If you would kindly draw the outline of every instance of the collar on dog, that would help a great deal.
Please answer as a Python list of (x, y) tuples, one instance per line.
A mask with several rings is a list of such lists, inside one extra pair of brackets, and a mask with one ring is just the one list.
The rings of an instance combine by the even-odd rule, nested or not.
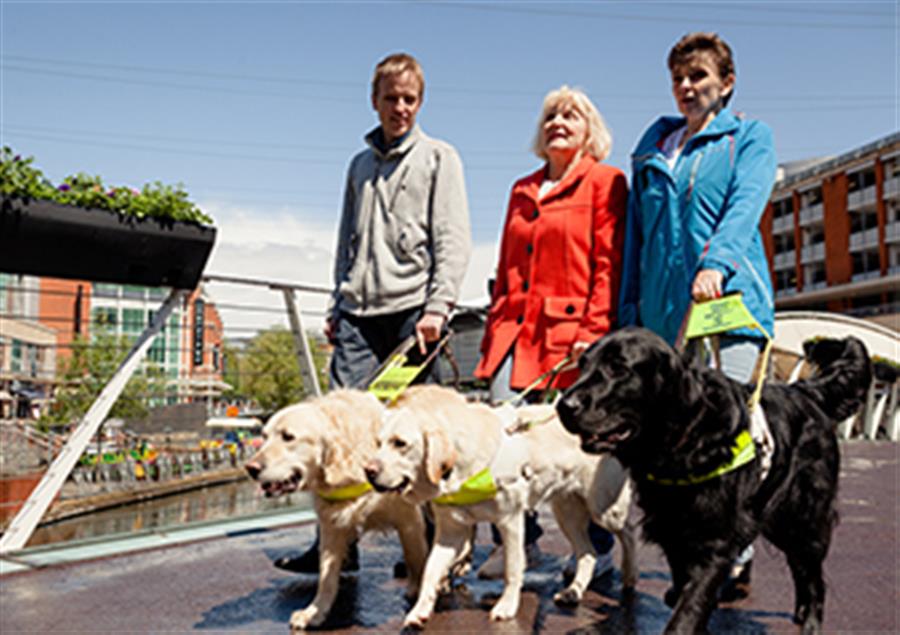
[(752, 461), (756, 455), (755, 445), (749, 431), (743, 430), (736, 438), (732, 449), (732, 458), (726, 463), (706, 474), (677, 479), (658, 478), (651, 474), (646, 475), (647, 479), (662, 485), (695, 485), (718, 477), (735, 470)]
[(489, 468), (485, 468), (465, 481), (456, 492), (451, 493), (435, 498), (432, 502), (439, 505), (449, 505), (458, 506), (475, 504), (493, 499), (496, 495), (497, 488)]
[(321, 490), (316, 493), (320, 498), (328, 502), (341, 502), (355, 499), (367, 493), (373, 489), (371, 485), (367, 482), (363, 482), (331, 490)]

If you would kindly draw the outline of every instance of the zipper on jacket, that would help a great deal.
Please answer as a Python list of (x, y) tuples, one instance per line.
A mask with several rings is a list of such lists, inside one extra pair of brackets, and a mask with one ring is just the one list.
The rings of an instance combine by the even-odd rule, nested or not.
[(699, 152), (693, 162), (691, 169), (686, 197), (685, 204), (689, 204), (691, 200), (700, 163), (703, 156), (703, 152)]
[(756, 270), (750, 262), (746, 255), (742, 255), (742, 259), (754, 278), (756, 282), (762, 291), (765, 298), (769, 306), (773, 306), (773, 301), (766, 286), (759, 275)]

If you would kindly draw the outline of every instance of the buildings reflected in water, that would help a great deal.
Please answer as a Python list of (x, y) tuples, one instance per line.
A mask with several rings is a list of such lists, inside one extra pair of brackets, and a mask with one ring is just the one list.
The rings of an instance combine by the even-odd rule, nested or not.
[(40, 527), (28, 543), (28, 547), (109, 535), (178, 527), (194, 522), (219, 520), (279, 509), (298, 508), (310, 508), (312, 503), (307, 493), (298, 493), (267, 499), (260, 493), (258, 483), (242, 480), (132, 504), (60, 521)]

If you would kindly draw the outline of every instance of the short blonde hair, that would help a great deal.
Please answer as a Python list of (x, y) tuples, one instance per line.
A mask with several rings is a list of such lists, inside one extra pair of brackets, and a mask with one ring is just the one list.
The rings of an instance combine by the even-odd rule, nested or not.
[(424, 78), (424, 74), (418, 61), (411, 55), (404, 53), (397, 53), (388, 56), (378, 63), (374, 72), (371, 86), (373, 99), (377, 98), (377, 95), (381, 79), (388, 76), (399, 75), (407, 71), (411, 72), (418, 81), (419, 85), (419, 99), (421, 100), (424, 94), (425, 83)]
[(542, 110), (537, 126), (537, 131), (533, 145), (533, 150), (538, 157), (544, 160), (548, 159), (545, 147), (543, 133), (543, 125), (549, 113), (563, 107), (571, 107), (584, 117), (588, 127), (588, 131), (584, 151), (591, 155), (599, 161), (603, 161), (610, 153), (612, 145), (612, 136), (603, 118), (592, 102), (582, 90), (564, 85), (557, 89), (549, 92), (544, 98)]

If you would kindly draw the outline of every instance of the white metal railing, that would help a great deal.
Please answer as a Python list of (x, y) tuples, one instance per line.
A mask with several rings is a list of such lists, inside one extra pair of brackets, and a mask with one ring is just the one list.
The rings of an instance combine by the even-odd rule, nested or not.
[(796, 254), (794, 250), (787, 251), (775, 254), (773, 258), (773, 264), (775, 269), (783, 269), (793, 267), (795, 263)]
[(781, 297), (792, 296), (797, 294), (797, 289), (794, 287), (788, 287), (786, 288), (780, 289), (776, 291), (776, 297)]
[(881, 276), (880, 270), (871, 270), (873, 271), (860, 272), (852, 275), (851, 280), (854, 282), (869, 280), (877, 278)]
[[(37, 486), (13, 519), (0, 539), (0, 555), (18, 551), (24, 547), (47, 510), (73, 472), (79, 460), (107, 417), (113, 405), (175, 308), (184, 302), (187, 291), (172, 291), (163, 305), (154, 315), (151, 323), (137, 340), (128, 355), (69, 437), (68, 441), (56, 455)], [(318, 306), (323, 306), (332, 289), (310, 285), (228, 276), (208, 275), (203, 277), (203, 283), (218, 286), (243, 285), (235, 295), (245, 299), (258, 291), (267, 296), (270, 305), (231, 304), (227, 310), (224, 303), (219, 305), (225, 330), (231, 311), (279, 313), (283, 322), (293, 334), (294, 346), (303, 386), (308, 394), (321, 394), (308, 339), (303, 325), (297, 299), (297, 294), (318, 295), (314, 300)], [(256, 333), (271, 328), (272, 315), (254, 319), (255, 326), (246, 329)], [(281, 310), (275, 308), (280, 300)]]
[(793, 229), (793, 215), (786, 215), (781, 217), (780, 217), (773, 220), (772, 229), (773, 233), (782, 233), (790, 229)]
[(855, 232), (850, 235), (850, 249), (855, 251), (872, 248), (878, 245), (878, 227), (874, 227), (869, 229)]
[(900, 175), (886, 180), (885, 179), (883, 186), (883, 195), (885, 199), (892, 198), (900, 196)]
[(896, 242), (900, 242), (900, 219), (887, 224), (885, 228), (885, 238), (886, 242), (891, 243)]
[(873, 185), (863, 189), (848, 193), (847, 201), (848, 209), (855, 209), (857, 208), (875, 204), (876, 196), (876, 187)]
[(803, 246), (801, 253), (801, 263), (806, 264), (823, 260), (825, 255), (824, 242)]
[(822, 221), (824, 214), (824, 208), (822, 203), (818, 203), (811, 206), (801, 209), (799, 216), (800, 216), (800, 224), (802, 225), (813, 224), (811, 223)]

